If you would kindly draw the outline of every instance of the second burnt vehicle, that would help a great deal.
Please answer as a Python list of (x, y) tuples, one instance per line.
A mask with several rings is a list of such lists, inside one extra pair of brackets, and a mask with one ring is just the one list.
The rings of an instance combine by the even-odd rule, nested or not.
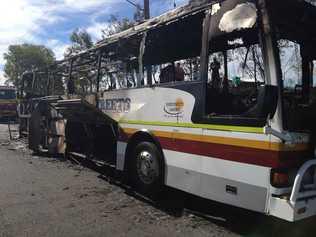
[[(308, 2), (295, 0), (226, 0), (221, 1), (193, 1), (188, 5), (174, 10), (105, 39), (89, 50), (59, 62), (46, 69), (25, 73), (24, 81), (32, 87), (27, 94), (23, 89), (20, 94), (24, 96), (19, 114), (24, 125), (22, 132), (29, 134), (30, 147), (35, 150), (44, 150), (72, 155), (80, 155), (109, 165), (127, 174), (136, 189), (151, 194), (159, 192), (163, 184), (212, 200), (278, 217), (290, 221), (295, 221), (316, 215), (315, 104), (315, 89), (316, 31), (316, 7)], [(58, 80), (60, 85), (66, 85), (66, 95), (54, 95)]]

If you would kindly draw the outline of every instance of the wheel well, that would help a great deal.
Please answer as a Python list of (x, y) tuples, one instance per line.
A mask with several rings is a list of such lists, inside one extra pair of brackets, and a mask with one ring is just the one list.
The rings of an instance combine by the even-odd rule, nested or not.
[(159, 150), (161, 153), (163, 160), (162, 159), (163, 164), (165, 164), (165, 160), (162, 148), (159, 141), (158, 140), (155, 136), (148, 131), (137, 131), (128, 141), (128, 143), (125, 154), (125, 161), (124, 170), (127, 171), (129, 170), (130, 165), (130, 161), (131, 161), (130, 157), (135, 146), (141, 142), (150, 142), (156, 145)]

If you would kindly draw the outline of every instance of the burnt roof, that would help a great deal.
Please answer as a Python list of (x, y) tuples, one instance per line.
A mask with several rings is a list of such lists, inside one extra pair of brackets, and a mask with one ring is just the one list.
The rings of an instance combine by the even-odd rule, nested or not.
[(199, 12), (209, 8), (213, 2), (217, 2), (213, 0), (196, 0), (194, 1), (190, 1), (190, 3), (184, 6), (179, 7), (165, 13), (159, 16), (150, 19), (140, 24), (134, 26), (126, 30), (119, 33), (113, 35), (97, 43), (95, 47), (101, 47), (112, 43), (123, 38), (128, 38), (134, 35), (136, 35), (157, 27), (159, 26), (166, 25), (180, 18), (186, 17), (186, 16), (195, 14)]
[[(217, 2), (230, 1), (228, 0), (191, 0), (187, 5), (179, 7), (163, 14), (159, 16), (152, 18), (140, 24), (134, 26), (126, 30), (108, 37), (105, 39), (100, 41), (93, 47), (85, 51), (83, 51), (75, 55), (64, 60), (60, 61), (56, 63), (61, 63), (67, 61), (72, 58), (76, 58), (83, 55), (95, 52), (97, 50), (105, 48), (120, 41), (121, 40), (130, 38), (136, 36), (140, 35), (145, 32), (149, 31), (160, 26), (171, 24), (171, 23), (189, 16), (197, 14), (210, 8), (212, 4)], [(295, 7), (299, 6), (299, 9), (306, 9), (312, 16), (316, 15), (316, 7), (309, 3), (303, 0), (267, 0), (267, 2), (277, 9), (274, 13), (281, 15), (289, 11), (289, 7), (294, 8), (293, 10), (298, 9)], [(279, 9), (283, 7), (287, 11), (282, 11)]]
[[(167, 25), (182, 18), (192, 15), (196, 14), (209, 8), (214, 3), (218, 2), (222, 2), (225, 0), (191, 0), (187, 5), (179, 7), (163, 14), (159, 16), (152, 18), (140, 24), (134, 26), (126, 30), (108, 37), (105, 39), (98, 42), (95, 46), (88, 50), (86, 52), (95, 50), (105, 47), (118, 41), (122, 39), (127, 39), (134, 36), (138, 35), (155, 28), (160, 26)], [(267, 0), (272, 5), (276, 5), (276, 8), (279, 8), (281, 4), (285, 10), (290, 10), (287, 8), (291, 7), (296, 9), (296, 6), (300, 6), (301, 10), (303, 8), (313, 12), (316, 14), (316, 7), (305, 1), (301, 0)], [(85, 52), (82, 52), (75, 56), (75, 57), (81, 54)], [(277, 11), (280, 13), (283, 11)]]

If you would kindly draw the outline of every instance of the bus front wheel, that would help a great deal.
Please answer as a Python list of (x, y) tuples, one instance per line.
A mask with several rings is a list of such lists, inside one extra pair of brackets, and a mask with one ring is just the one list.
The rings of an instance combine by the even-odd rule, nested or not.
[(148, 142), (140, 142), (134, 149), (132, 157), (133, 158), (132, 163), (131, 172), (133, 183), (136, 189), (144, 194), (151, 195), (155, 196), (162, 191), (163, 183), (163, 160), (161, 151), (157, 147), (154, 143)]

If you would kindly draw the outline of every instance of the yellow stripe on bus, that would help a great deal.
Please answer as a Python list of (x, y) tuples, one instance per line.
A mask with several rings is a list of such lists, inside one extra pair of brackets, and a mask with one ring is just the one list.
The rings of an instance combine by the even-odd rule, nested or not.
[(198, 128), (214, 130), (225, 131), (239, 132), (252, 133), (258, 133), (263, 134), (265, 130), (261, 127), (254, 127), (234, 126), (224, 125), (206, 124), (202, 124), (184, 123), (164, 122), (149, 121), (125, 120), (120, 120), (119, 123), (131, 124), (142, 125), (163, 126), (177, 127)]
[(18, 101), (14, 100), (0, 99), (0, 104), (4, 104), (13, 103), (18, 103), (16, 102)]
[[(246, 139), (234, 138), (214, 136), (202, 135), (182, 133), (151, 130), (151, 131), (155, 136), (160, 137), (173, 139), (177, 139), (202, 142), (219, 144), (224, 145), (229, 145), (234, 146), (251, 148), (267, 150), (278, 151), (300, 151), (308, 149), (308, 144), (305, 143), (299, 144), (286, 145), (282, 143), (274, 143), (266, 141), (252, 140)], [(124, 132), (131, 135), (138, 131), (137, 129), (129, 128), (122, 128)]]

